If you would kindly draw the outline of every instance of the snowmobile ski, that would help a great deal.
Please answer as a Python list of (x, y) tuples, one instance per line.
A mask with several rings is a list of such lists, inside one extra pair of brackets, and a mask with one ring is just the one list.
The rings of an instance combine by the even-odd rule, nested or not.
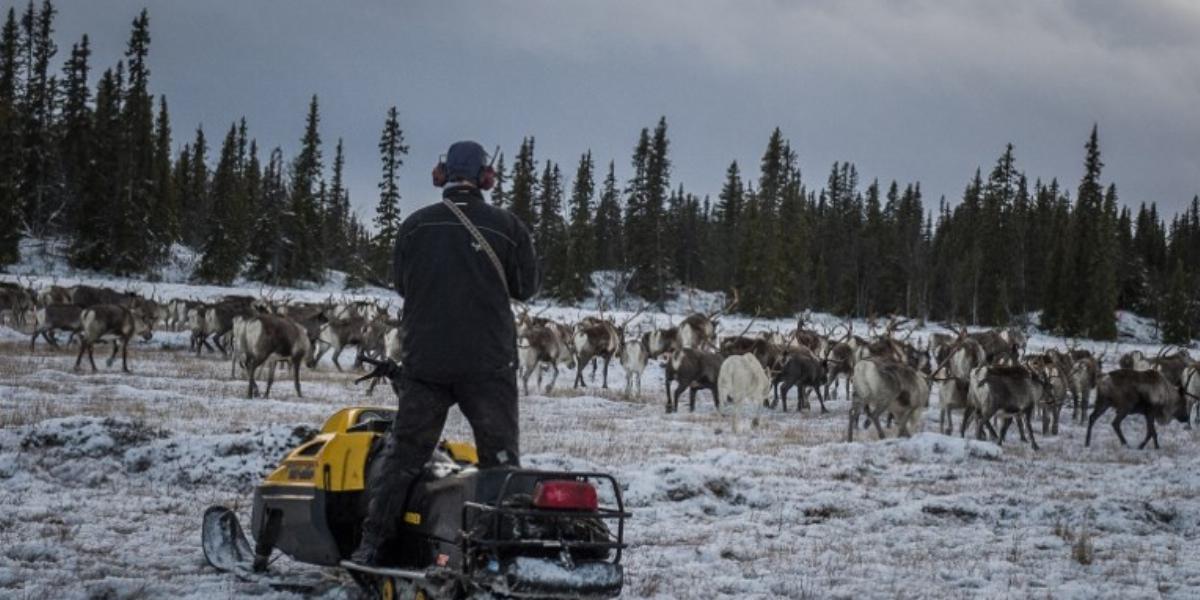
[(305, 593), (316, 591), (319, 585), (284, 580), (277, 576), (264, 572), (256, 572), (253, 567), (255, 556), (253, 549), (234, 511), (224, 506), (216, 505), (208, 508), (203, 515), (202, 526), (202, 548), (207, 562), (218, 571), (231, 573), (244, 582), (266, 585), (275, 590)]

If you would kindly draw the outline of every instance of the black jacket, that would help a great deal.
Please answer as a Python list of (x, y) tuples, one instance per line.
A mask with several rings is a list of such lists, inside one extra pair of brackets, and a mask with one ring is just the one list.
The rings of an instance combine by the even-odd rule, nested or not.
[(473, 237), (448, 208), (440, 203), (424, 207), (410, 215), (400, 226), (393, 258), (394, 279), (397, 291), (405, 299), (403, 310), (403, 359), (407, 377), (439, 383), (480, 381), (516, 368), (516, 338), (510, 298), (525, 301), (538, 291), (540, 280), (534, 248), (526, 226), (509, 211), (486, 204), (480, 191), (469, 186), (446, 189), (444, 197), (452, 199), (486, 238), (504, 265), (509, 287), (506, 291), (488, 256), (477, 248)]

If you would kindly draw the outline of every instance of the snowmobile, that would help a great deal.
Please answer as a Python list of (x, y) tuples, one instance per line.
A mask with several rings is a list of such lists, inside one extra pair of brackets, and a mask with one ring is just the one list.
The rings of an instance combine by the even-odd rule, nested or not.
[[(422, 600), (472, 598), (608, 598), (620, 595), (624, 580), (622, 558), (626, 512), (618, 481), (606, 473), (476, 468), (477, 458), (473, 444), (443, 440), (421, 475), (409, 489), (395, 537), (384, 544), (379, 566), (362, 566), (347, 560), (359, 543), (366, 504), (364, 491), (373, 459), (383, 443), (397, 411), (378, 407), (342, 408), (326, 420), (319, 434), (292, 450), (255, 490), (252, 508), (253, 547), (245, 535), (233, 510), (223, 506), (211, 506), (204, 514), (202, 532), (203, 553), (211, 566), (247, 579), (287, 588), (267, 572), (273, 552), (281, 552), (300, 562), (345, 570), (369, 598)], [(396, 390), (401, 368), (393, 362), (368, 359), (375, 371), (359, 380), (388, 377)]]

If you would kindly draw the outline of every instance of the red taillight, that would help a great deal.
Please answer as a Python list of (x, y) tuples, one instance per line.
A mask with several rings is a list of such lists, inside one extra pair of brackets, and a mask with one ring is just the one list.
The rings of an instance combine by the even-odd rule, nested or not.
[(595, 511), (599, 506), (596, 488), (588, 482), (569, 480), (550, 480), (540, 482), (536, 485), (533, 496), (533, 503), (535, 507), (549, 509)]

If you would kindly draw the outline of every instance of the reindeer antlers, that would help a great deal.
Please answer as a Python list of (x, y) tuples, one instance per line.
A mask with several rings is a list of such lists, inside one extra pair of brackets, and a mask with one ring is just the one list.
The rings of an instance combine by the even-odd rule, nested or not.
[(722, 315), (727, 314), (735, 308), (740, 301), (738, 289), (735, 287), (733, 290), (733, 300), (725, 305), (724, 307), (715, 312), (708, 314), (707, 317), (710, 320)]
[(620, 324), (617, 328), (619, 331), (623, 331), (628, 324), (642, 314), (646, 308), (646, 304), (643, 302), (637, 311), (637, 312)]

